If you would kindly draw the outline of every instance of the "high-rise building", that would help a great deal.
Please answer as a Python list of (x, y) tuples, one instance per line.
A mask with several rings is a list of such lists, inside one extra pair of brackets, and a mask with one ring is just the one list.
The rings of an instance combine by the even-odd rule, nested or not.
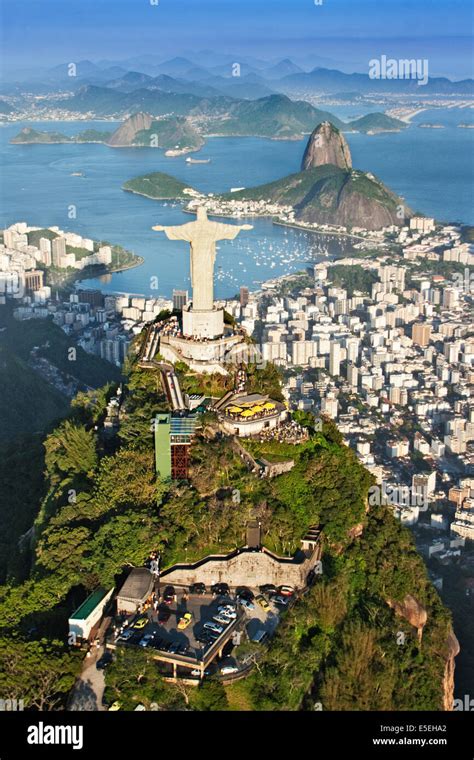
[(78, 298), (78, 302), (90, 304), (91, 306), (101, 308), (104, 306), (104, 296), (100, 290), (96, 289), (79, 289), (77, 292)]
[(62, 266), (62, 259), (66, 254), (66, 239), (59, 237), (53, 239), (51, 244), (52, 256), (52, 262), (53, 266), (60, 267)]
[(444, 355), (449, 363), (454, 363), (458, 362), (459, 358), (459, 349), (460, 347), (458, 341), (450, 342), (449, 341), (444, 343), (443, 350), (444, 348)]
[(39, 241), (39, 246), (41, 253), (41, 260), (44, 265), (48, 267), (51, 266), (52, 261), (51, 252), (51, 240), (47, 238), (42, 237)]
[(333, 419), (337, 419), (338, 409), (338, 400), (332, 395), (328, 395), (321, 400), (321, 412), (326, 415)]
[(337, 377), (340, 373), (341, 349), (339, 343), (335, 342), (331, 342), (330, 350), (329, 369), (330, 374)]
[(248, 304), (249, 298), (249, 291), (248, 287), (244, 286), (240, 286), (240, 304), (243, 309)]
[(358, 385), (358, 369), (353, 362), (348, 362), (347, 369), (347, 380), (349, 384), (352, 388), (357, 389)]
[(415, 216), (410, 219), (409, 225), (411, 230), (415, 230), (419, 232), (425, 233), (429, 233), (435, 229), (435, 222), (434, 218)]
[(445, 288), (443, 291), (443, 305), (447, 308), (454, 308), (458, 305), (459, 299), (459, 295), (458, 291), (454, 288)]
[(31, 292), (40, 290), (43, 286), (43, 280), (44, 274), (42, 270), (31, 270), (25, 272), (24, 276), (25, 284), (25, 290)]
[(427, 323), (417, 322), (413, 324), (412, 331), (412, 342), (422, 347), (425, 347), (429, 344), (431, 335), (431, 325)]
[(173, 311), (180, 311), (186, 306), (188, 299), (188, 291), (184, 290), (173, 290)]

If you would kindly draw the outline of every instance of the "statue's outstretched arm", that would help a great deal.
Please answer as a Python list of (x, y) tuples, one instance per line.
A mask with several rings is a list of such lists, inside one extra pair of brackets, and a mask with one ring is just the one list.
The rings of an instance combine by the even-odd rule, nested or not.
[(169, 240), (183, 240), (191, 243), (192, 236), (187, 229), (186, 229), (188, 225), (184, 225), (176, 226), (166, 226), (158, 225), (151, 227), (155, 231), (164, 231)]
[(241, 230), (248, 230), (253, 229), (253, 226), (248, 224), (242, 225), (230, 225), (222, 223), (216, 223), (217, 239), (228, 239), (230, 240), (235, 239)]

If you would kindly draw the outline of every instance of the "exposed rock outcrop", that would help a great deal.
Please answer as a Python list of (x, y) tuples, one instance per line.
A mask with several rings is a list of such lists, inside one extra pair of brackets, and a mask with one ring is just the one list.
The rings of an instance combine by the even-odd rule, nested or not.
[[(442, 685), (443, 689), (443, 710), (449, 711), (453, 710), (454, 694), (454, 685), (455, 657), (460, 653), (460, 645), (452, 629), (450, 627), (443, 651), (439, 653), (445, 661), (445, 665)], [(407, 594), (402, 602), (387, 600), (387, 604), (394, 610), (396, 614), (403, 618), (411, 625), (416, 628), (419, 642), (421, 643), (424, 626), (426, 625), (428, 618), (427, 610), (416, 598), (409, 594)]]
[(455, 663), (455, 657), (460, 653), (460, 645), (453, 631), (451, 629), (446, 644), (446, 662), (443, 683), (443, 709), (447, 711), (453, 710), (454, 681)]
[(402, 602), (387, 600), (388, 605), (394, 610), (396, 614), (403, 618), (417, 630), (418, 639), (421, 643), (423, 633), (423, 629), (427, 621), (428, 616), (425, 607), (411, 595), (407, 594)]
[(136, 136), (140, 131), (150, 129), (154, 118), (148, 114), (139, 112), (126, 119), (120, 127), (113, 133), (108, 141), (108, 145), (115, 147), (123, 147), (132, 145)]
[(315, 128), (310, 137), (302, 161), (302, 170), (310, 169), (327, 164), (335, 165), (342, 169), (347, 170), (352, 168), (352, 161), (349, 147), (345, 138), (339, 130), (328, 121), (320, 124)]

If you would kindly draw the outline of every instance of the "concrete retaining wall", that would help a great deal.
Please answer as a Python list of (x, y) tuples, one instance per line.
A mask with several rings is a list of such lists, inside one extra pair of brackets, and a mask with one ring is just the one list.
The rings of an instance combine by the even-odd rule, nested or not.
[(195, 564), (181, 565), (176, 565), (163, 572), (161, 576), (163, 583), (167, 583), (186, 586), (198, 582), (202, 582), (207, 586), (220, 582), (226, 582), (230, 587), (245, 586), (255, 587), (266, 584), (280, 585), (285, 584), (298, 588), (304, 588), (308, 574), (320, 557), (321, 548), (318, 544), (311, 554), (301, 553), (296, 559), (279, 557), (265, 550), (257, 551), (242, 550), (223, 557), (209, 557)]

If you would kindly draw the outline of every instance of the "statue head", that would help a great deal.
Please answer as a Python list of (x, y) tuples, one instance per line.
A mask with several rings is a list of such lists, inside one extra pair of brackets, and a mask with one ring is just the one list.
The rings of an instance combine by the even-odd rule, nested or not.
[(207, 213), (205, 207), (198, 207), (197, 210), (197, 221), (207, 221)]

